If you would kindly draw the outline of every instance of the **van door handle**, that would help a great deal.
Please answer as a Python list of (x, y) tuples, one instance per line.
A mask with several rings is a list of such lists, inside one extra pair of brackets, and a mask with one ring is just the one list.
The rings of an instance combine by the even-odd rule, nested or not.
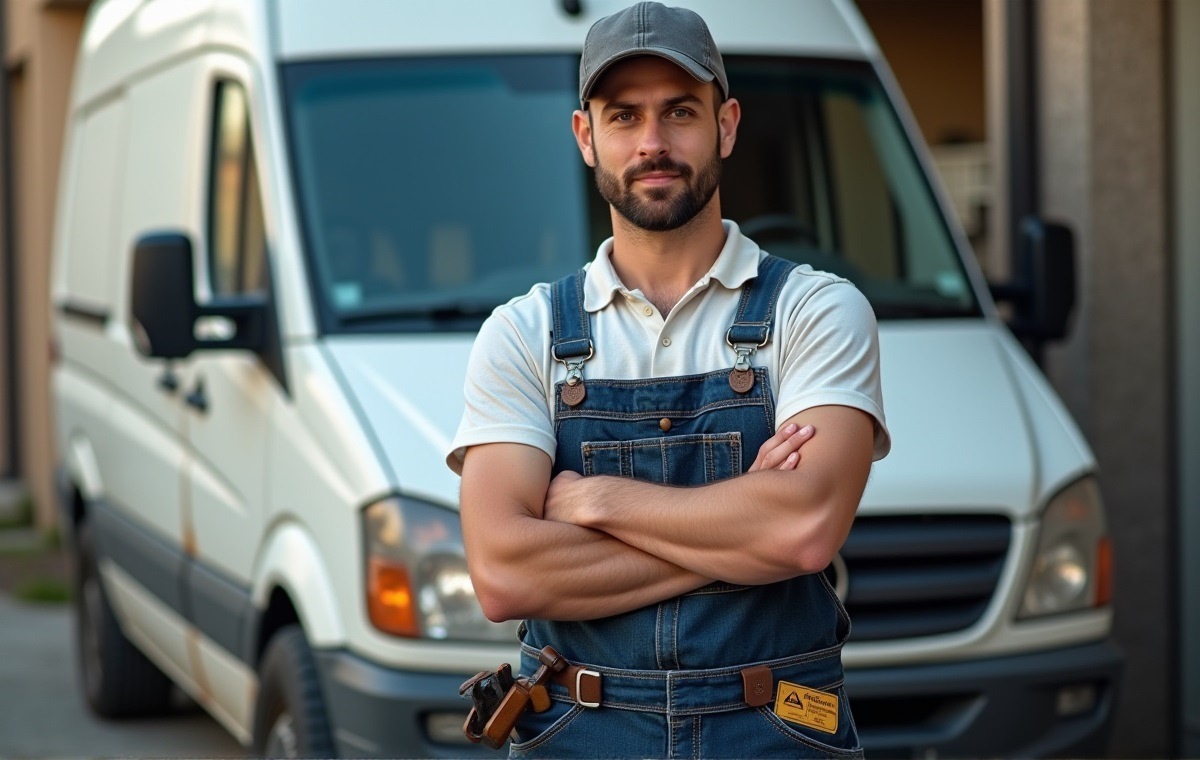
[(179, 378), (172, 368), (169, 364), (165, 367), (163, 372), (157, 380), (157, 384), (159, 388), (173, 395), (179, 389)]
[(203, 379), (198, 379), (196, 385), (192, 391), (185, 396), (185, 402), (189, 405), (201, 412), (207, 412), (208, 402)]

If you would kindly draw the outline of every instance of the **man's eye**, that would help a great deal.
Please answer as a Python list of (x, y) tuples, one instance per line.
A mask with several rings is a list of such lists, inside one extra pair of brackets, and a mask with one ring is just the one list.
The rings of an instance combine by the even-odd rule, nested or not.
[(630, 122), (633, 118), (633, 114), (628, 112), (615, 114), (614, 121), (623, 122)]
[(678, 108), (673, 111), (671, 115), (675, 118), (686, 118), (692, 114), (688, 109), (682, 108)]

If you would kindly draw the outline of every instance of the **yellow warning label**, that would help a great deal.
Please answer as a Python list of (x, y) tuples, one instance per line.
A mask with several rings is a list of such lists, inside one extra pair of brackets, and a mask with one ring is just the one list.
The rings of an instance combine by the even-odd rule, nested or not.
[(784, 681), (778, 683), (774, 712), (782, 719), (831, 734), (836, 733), (838, 725), (838, 696)]

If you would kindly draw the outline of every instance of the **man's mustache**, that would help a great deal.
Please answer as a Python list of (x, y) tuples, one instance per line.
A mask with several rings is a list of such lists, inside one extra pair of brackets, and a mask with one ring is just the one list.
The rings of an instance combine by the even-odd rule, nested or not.
[(687, 180), (691, 178), (693, 171), (689, 165), (676, 161), (668, 157), (656, 159), (648, 159), (626, 170), (623, 177), (626, 184), (630, 184), (642, 175), (658, 172), (665, 172), (678, 174), (682, 179)]

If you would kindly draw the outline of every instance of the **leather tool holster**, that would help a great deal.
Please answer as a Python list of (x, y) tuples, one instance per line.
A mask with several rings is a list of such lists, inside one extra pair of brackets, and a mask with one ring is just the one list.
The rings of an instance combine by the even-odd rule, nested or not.
[(493, 749), (500, 749), (510, 737), (517, 721), (527, 708), (539, 713), (549, 708), (551, 701), (545, 684), (556, 673), (565, 669), (568, 661), (548, 645), (539, 652), (540, 667), (532, 677), (512, 678), (510, 664), (504, 663), (495, 671), (482, 671), (461, 685), (460, 696), (470, 694), (473, 704), (463, 727), (464, 733), (471, 742), (483, 744)]

